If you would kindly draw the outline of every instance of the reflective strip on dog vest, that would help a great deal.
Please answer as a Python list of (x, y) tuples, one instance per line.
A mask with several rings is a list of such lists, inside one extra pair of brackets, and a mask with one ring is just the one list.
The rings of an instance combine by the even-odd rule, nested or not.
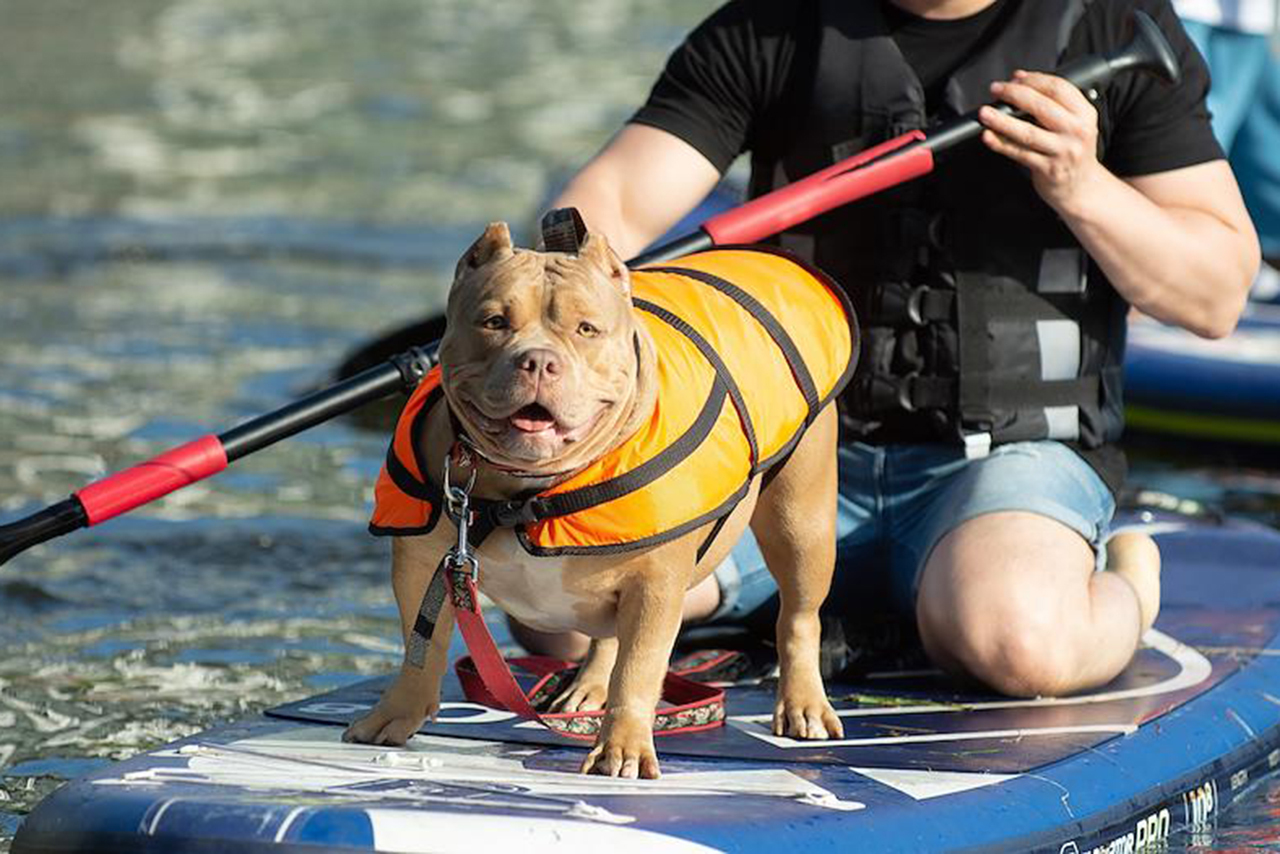
[[(521, 502), (475, 502), (481, 527), (512, 526), (526, 550), (536, 555), (587, 554), (643, 548), (667, 541), (727, 515), (746, 493), (752, 478), (786, 457), (819, 411), (840, 393), (852, 375), (858, 353), (856, 320), (845, 293), (824, 275), (784, 252), (765, 247), (716, 249), (632, 272), (632, 291), (636, 314), (656, 343), (657, 402), (652, 418), (617, 448), (566, 481)], [(375, 508), (369, 530), (376, 535), (410, 535), (431, 532), (440, 517), (440, 488), (420, 460), (427, 412), (443, 399), (438, 368), (420, 384), (403, 411), (375, 489)]]

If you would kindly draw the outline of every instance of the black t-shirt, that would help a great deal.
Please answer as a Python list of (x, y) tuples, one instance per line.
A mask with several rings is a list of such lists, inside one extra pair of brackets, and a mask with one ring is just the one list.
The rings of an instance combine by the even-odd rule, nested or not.
[[(791, 146), (796, 81), (811, 73), (821, 31), (819, 0), (731, 0), (702, 23), (673, 54), (649, 97), (631, 121), (665, 130), (688, 142), (722, 172), (743, 152), (752, 151), (774, 161)], [(1210, 82), (1204, 62), (1184, 32), (1168, 0), (1094, 0), (1069, 36), (1062, 63), (1087, 55), (1109, 53), (1129, 42), (1131, 10), (1142, 9), (1154, 18), (1168, 38), (1183, 72), (1181, 84), (1170, 87), (1149, 74), (1121, 73), (1104, 86), (1098, 115), (1103, 164), (1118, 176), (1129, 177), (1159, 173), (1224, 157), (1213, 135), (1204, 99)], [(891, 36), (924, 87), (929, 119), (945, 119), (942, 95), (948, 79), (966, 59), (999, 35), (1004, 17), (1017, 3), (1036, 0), (999, 0), (972, 16), (954, 20), (930, 20), (913, 15), (884, 0), (878, 0)], [(1080, 452), (1115, 491), (1123, 479), (1124, 457), (1112, 446)]]
[[(817, 0), (731, 0), (698, 26), (670, 58), (646, 102), (630, 120), (670, 132), (693, 146), (722, 172), (744, 151), (782, 151), (787, 143), (787, 87), (793, 72), (816, 53), (820, 29)], [(1062, 59), (1064, 63), (1083, 56), (1108, 53), (1128, 43), (1130, 10), (1141, 9), (1154, 18), (1168, 38), (1182, 70), (1183, 81), (1174, 88), (1147, 74), (1121, 73), (1104, 87), (1099, 123), (1104, 150), (1103, 164), (1121, 178), (1158, 173), (1223, 157), (1213, 134), (1204, 100), (1209, 81), (1207, 68), (1166, 0), (1094, 0), (1072, 33)], [(1000, 0), (970, 18), (946, 21), (918, 18), (882, 0), (885, 17), (897, 45), (931, 95), (970, 52), (997, 35), (1005, 6), (1034, 0)]]
[(967, 17), (949, 20), (931, 20), (914, 15), (889, 2), (880, 2), (881, 10), (890, 35), (904, 58), (920, 80), (925, 92), (927, 114), (934, 115), (942, 101), (947, 80), (972, 55), (980, 51), (988, 40), (997, 36), (1004, 11), (1009, 5), (1008, 0), (997, 0), (984, 10)]

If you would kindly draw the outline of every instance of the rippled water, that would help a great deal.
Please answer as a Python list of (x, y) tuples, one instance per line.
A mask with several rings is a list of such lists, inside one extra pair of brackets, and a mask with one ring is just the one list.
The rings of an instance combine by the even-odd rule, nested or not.
[[(456, 256), (488, 220), (505, 218), (521, 228), (560, 176), (592, 153), (642, 96), (666, 53), (713, 0), (545, 0), (541, 3), (371, 0), (2, 0), (0, 15), (0, 343), (0, 517), (13, 518), (61, 499), (87, 481), (196, 436), (265, 412), (319, 383), (349, 349), (395, 322), (438, 308)], [(317, 428), (129, 516), (34, 549), (0, 569), (0, 852), (25, 813), (62, 779), (230, 718), (388, 668), (398, 651), (383, 545), (362, 532), (385, 437), (339, 421)], [(1276, 522), (1280, 482), (1264, 469), (1170, 466), (1156, 457), (1139, 464), (1138, 482)], [(1264, 784), (1208, 844), (1216, 851), (1269, 843), (1280, 786)]]

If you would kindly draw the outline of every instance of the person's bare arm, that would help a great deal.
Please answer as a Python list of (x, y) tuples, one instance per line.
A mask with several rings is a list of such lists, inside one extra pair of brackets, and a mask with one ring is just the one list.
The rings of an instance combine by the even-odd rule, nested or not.
[(628, 124), (575, 176), (551, 204), (552, 208), (577, 207), (591, 230), (602, 231), (622, 258), (633, 257), (664, 233), (713, 189), (720, 177), (717, 168), (692, 146), (668, 132), (646, 125)]
[(1260, 261), (1258, 241), (1230, 167), (1222, 160), (1121, 180), (1096, 159), (1097, 117), (1095, 108), (1074, 85), (1048, 74), (1018, 72), (1013, 81), (993, 84), (992, 93), (1031, 116), (1036, 123), (1015, 119), (986, 107), (980, 112), (987, 146), (1027, 167), (1039, 195), (1058, 212), (1121, 295), (1138, 310), (1206, 337), (1223, 337), (1235, 327)]

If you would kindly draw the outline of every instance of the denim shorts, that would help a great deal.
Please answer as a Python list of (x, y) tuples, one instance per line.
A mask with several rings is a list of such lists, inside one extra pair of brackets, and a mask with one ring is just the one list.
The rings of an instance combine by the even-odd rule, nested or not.
[[(969, 460), (960, 447), (939, 444), (874, 446), (857, 443), (842, 444), (839, 450), (839, 488), (836, 529), (837, 565), (829, 604), (844, 613), (875, 608), (912, 615), (921, 571), (934, 546), (957, 525), (982, 514), (1001, 511), (1027, 511), (1057, 520), (1081, 535), (1093, 548), (1098, 569), (1104, 568), (1106, 540), (1115, 508), (1114, 496), (1096, 472), (1072, 449), (1056, 441), (999, 444), (985, 457)], [(715, 571), (722, 602), (708, 622), (732, 624), (740, 622), (769, 602), (778, 591), (749, 530)]]

